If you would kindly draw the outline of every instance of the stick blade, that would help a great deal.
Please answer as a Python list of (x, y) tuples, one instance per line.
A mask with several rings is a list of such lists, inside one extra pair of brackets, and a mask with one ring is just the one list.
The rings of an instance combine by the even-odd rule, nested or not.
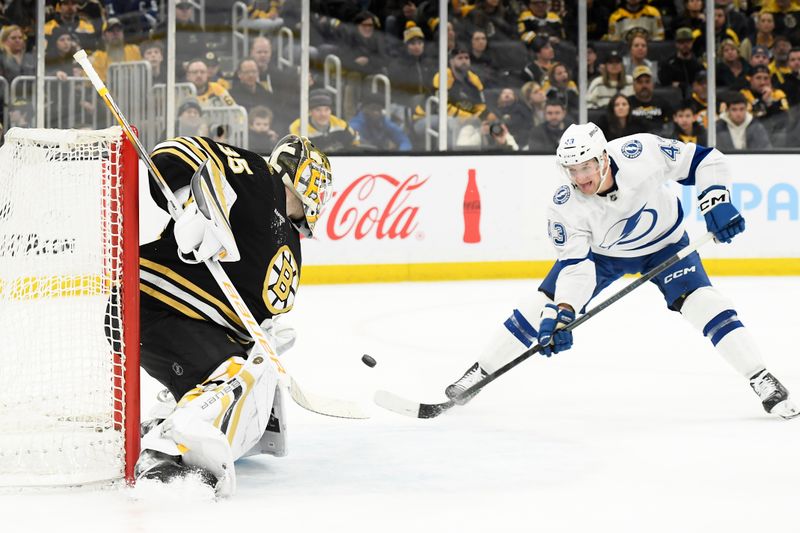
[(388, 391), (378, 390), (374, 396), (374, 401), (378, 406), (401, 415), (416, 418), (421, 418), (425, 419), (437, 417), (455, 404), (451, 401), (438, 404), (425, 404), (406, 399)]
[(357, 403), (345, 400), (329, 398), (303, 391), (294, 379), (290, 378), (288, 389), (291, 397), (298, 405), (312, 412), (331, 417), (351, 419), (367, 419), (371, 416), (366, 414)]

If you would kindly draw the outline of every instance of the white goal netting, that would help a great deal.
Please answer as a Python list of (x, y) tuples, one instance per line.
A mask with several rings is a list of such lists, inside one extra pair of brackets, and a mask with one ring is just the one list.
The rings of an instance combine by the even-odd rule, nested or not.
[(11, 129), (0, 151), (0, 486), (49, 486), (113, 480), (123, 476), (125, 457), (124, 407), (125, 397), (124, 349), (121, 327), (124, 322), (119, 297), (122, 275), (121, 132), (119, 128), (96, 131)]

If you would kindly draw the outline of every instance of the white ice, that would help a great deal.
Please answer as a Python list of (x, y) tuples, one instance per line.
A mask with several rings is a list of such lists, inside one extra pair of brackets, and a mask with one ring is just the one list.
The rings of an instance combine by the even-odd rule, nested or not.
[[(800, 531), (800, 419), (784, 421), (766, 415), (746, 381), (725, 364), (708, 343), (675, 313), (667, 311), (655, 286), (644, 286), (576, 330), (576, 348), (548, 359), (536, 357), (489, 385), (472, 403), (433, 420), (416, 420), (385, 412), (368, 403), (374, 389), (382, 388), (425, 401), (443, 401), (442, 389), (474, 362), (489, 332), (504, 320), (524, 293), (535, 290), (537, 282), (529, 280), (301, 287), (294, 311), (285, 317), (299, 332), (297, 346), (285, 356), (286, 365), (307, 390), (363, 401), (374, 417), (364, 421), (330, 419), (289, 406), (289, 456), (252, 458), (238, 463), (239, 492), (231, 499), (215, 502), (196, 487), (141, 491), (137, 500), (131, 490), (0, 494), (0, 531), (153, 532), (161, 531), (322, 532), (670, 532), (707, 532)], [(800, 278), (716, 278), (714, 283), (735, 300), (741, 318), (759, 342), (771, 371), (800, 397), (799, 320)], [(143, 409), (153, 402), (158, 386), (147, 377), (143, 392)], [(379, 364), (371, 370), (359, 361), (363, 352), (373, 355)]]

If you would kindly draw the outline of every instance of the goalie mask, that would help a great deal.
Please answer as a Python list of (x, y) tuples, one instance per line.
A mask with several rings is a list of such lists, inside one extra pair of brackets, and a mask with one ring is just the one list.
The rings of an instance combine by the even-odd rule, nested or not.
[(295, 135), (287, 135), (278, 142), (268, 159), (269, 164), (279, 173), (284, 184), (290, 188), (303, 204), (305, 217), (303, 221), (293, 221), (298, 230), (307, 237), (313, 236), (315, 225), (325, 205), (331, 194), (332, 178), (330, 163), (326, 155), (314, 146), (308, 138)]

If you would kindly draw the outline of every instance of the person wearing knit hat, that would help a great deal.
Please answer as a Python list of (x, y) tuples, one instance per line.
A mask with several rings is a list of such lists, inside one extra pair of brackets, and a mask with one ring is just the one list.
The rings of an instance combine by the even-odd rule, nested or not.
[(200, 103), (195, 97), (187, 97), (180, 105), (177, 112), (177, 131), (178, 135), (187, 135), (191, 136), (198, 135), (203, 136), (209, 134), (208, 125), (202, 117), (202, 108)]
[(419, 28), (413, 21), (409, 21), (405, 30), (403, 34), (403, 42), (408, 43), (415, 39), (424, 40), (424, 34), (421, 28)]
[[(358, 134), (352, 129), (346, 121), (332, 114), (333, 98), (327, 90), (321, 89), (313, 89), (309, 95), (308, 138), (320, 149), (326, 152), (345, 151), (351, 150), (359, 144)], [(300, 117), (290, 124), (290, 134), (300, 135)]]
[[(415, 107), (414, 100), (427, 95), (436, 67), (434, 60), (425, 53), (427, 43), (424, 39), (422, 29), (409, 20), (404, 34), (404, 44), (398, 55), (388, 66), (388, 72), (389, 78), (392, 82), (392, 94), (393, 100), (397, 105), (411, 108)], [(405, 35), (410, 36), (407, 40)]]
[(51, 76), (55, 75), (61, 79), (65, 79), (71, 72), (72, 56), (80, 48), (75, 36), (67, 26), (55, 26), (47, 39), (47, 46), (45, 56), (45, 74)]

